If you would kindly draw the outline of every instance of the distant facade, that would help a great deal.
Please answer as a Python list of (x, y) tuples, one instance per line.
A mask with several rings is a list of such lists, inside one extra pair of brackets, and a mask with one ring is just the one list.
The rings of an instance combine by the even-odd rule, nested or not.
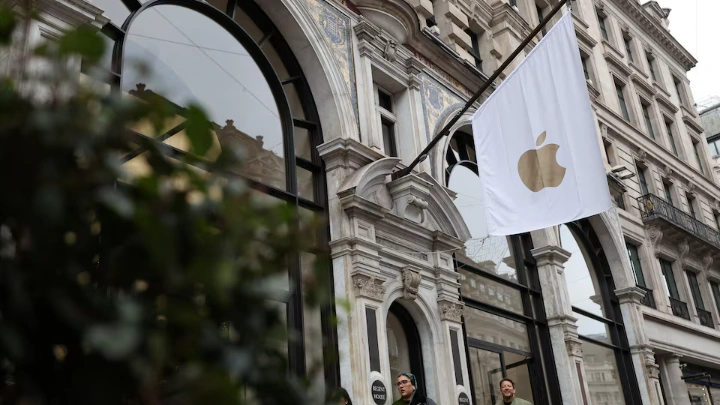
[[(655, 1), (619, 0), (576, 0), (571, 11), (615, 208), (591, 218), (512, 237), (478, 239), (477, 211), (483, 209), (469, 110), (411, 175), (392, 181), (389, 175), (410, 162), (557, 3), (553, 0), (166, 0), (52, 0), (41, 4), (41, 17), (27, 42), (53, 37), (74, 24), (92, 24), (108, 36), (108, 44), (124, 52), (108, 52), (98, 72), (77, 67), (82, 83), (104, 82), (105, 89), (141, 99), (151, 93), (177, 105), (178, 115), (158, 137), (143, 127), (129, 129), (138, 137), (154, 137), (172, 157), (187, 153), (182, 107), (196, 101), (204, 105), (215, 124), (214, 158), (230, 141), (244, 145), (247, 160), (234, 174), (247, 178), (260, 199), (294, 206), (303, 216), (325, 218), (329, 227), (312, 236), (317, 248), (288, 259), (288, 278), (278, 281), (277, 305), (285, 314), (292, 338), (287, 347), (291, 373), (311, 376), (321, 389), (339, 384), (348, 389), (354, 403), (386, 405), (397, 399), (394, 383), (398, 373), (409, 371), (418, 376), (419, 389), (440, 404), (493, 405), (500, 397), (498, 382), (507, 376), (516, 382), (517, 395), (537, 405), (720, 405), (720, 192), (703, 130), (686, 74), (697, 62), (667, 31), (669, 11)], [(331, 255), (329, 292), (348, 304), (312, 310), (303, 306), (303, 281), (321, 251)], [(148, 169), (141, 151), (127, 158), (128, 180)], [(135, 60), (146, 60), (152, 73), (134, 67)], [(17, 43), (11, 55), (15, 59), (27, 48)], [(542, 32), (522, 53), (527, 54), (542, 37)], [(522, 54), (500, 78), (522, 61)]]

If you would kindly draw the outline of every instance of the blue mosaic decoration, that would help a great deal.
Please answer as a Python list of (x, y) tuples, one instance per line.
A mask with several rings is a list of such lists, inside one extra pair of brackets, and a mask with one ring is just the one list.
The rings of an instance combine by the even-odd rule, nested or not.
[(353, 50), (351, 38), (351, 22), (349, 17), (343, 14), (332, 5), (323, 0), (307, 0), (307, 7), (312, 17), (323, 31), (333, 53), (334, 59), (345, 80), (352, 102), (356, 120), (359, 120), (353, 56)]
[[(460, 109), (465, 103), (462, 99), (442, 85), (430, 76), (426, 74), (420, 75), (421, 81), (422, 104), (425, 121), (425, 129), (428, 144), (437, 133), (441, 124), (445, 122), (448, 117), (456, 111)], [(434, 178), (438, 179), (436, 174), (435, 165), (431, 163), (431, 173)], [(430, 161), (435, 163), (435, 148), (430, 153)]]

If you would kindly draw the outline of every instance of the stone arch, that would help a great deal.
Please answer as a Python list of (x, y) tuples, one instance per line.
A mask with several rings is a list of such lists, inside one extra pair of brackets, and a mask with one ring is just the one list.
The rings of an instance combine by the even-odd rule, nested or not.
[[(383, 315), (386, 320), (391, 306), (395, 301), (409, 312), (413, 319), (420, 335), (425, 379), (426, 395), (434, 399), (439, 397), (442, 382), (437, 372), (439, 366), (435, 347), (443, 344), (443, 336), (441, 332), (439, 314), (436, 303), (430, 303), (419, 294), (415, 300), (403, 300), (403, 287), (401, 282), (392, 282), (387, 286), (386, 295), (383, 306)], [(391, 384), (396, 376), (388, 376)]]
[[(476, 110), (474, 108), (469, 110), (464, 114), (460, 118), (451, 128), (449, 135), (439, 142), (438, 152), (434, 157), (434, 162), (430, 163), (434, 166), (434, 172), (446, 188), (447, 184), (445, 180), (445, 171), (447, 168), (445, 158), (447, 152), (452, 138), (455, 132), (464, 127), (471, 126), (472, 117)], [(459, 108), (452, 112), (438, 125), (444, 126), (454, 115)]]
[[(398, 169), (397, 165), (401, 160), (397, 158), (384, 158), (373, 162), (357, 170), (345, 180), (339, 189), (338, 196), (342, 198), (354, 195), (379, 205), (389, 212), (397, 209), (388, 186), (391, 174)], [(432, 221), (428, 221), (428, 226), (438, 228), (430, 230), (439, 231), (452, 236), (464, 242), (472, 237), (463, 218), (445, 189), (437, 180), (426, 174), (405, 176), (411, 177), (428, 191), (421, 191), (423, 201), (428, 204), (426, 208), (430, 214)], [(405, 177), (395, 181), (404, 181)]]
[[(297, 2), (285, 0), (257, 0), (256, 2), (272, 21), (283, 36), (293, 52), (304, 73), (314, 99), (322, 127), (325, 142), (337, 138), (352, 138), (359, 141), (359, 135), (354, 106), (354, 84), (351, 79), (350, 88), (343, 74), (337, 64), (334, 53), (321, 30), (306, 7)], [(347, 19), (347, 30), (351, 30), (349, 19)], [(350, 71), (350, 79), (354, 75)], [(352, 35), (348, 35), (349, 41)]]
[(599, 240), (609, 264), (616, 289), (621, 289), (635, 286), (635, 282), (632, 273), (632, 268), (628, 256), (622, 231), (620, 227), (618, 215), (614, 207), (607, 211), (589, 218), (589, 221)]

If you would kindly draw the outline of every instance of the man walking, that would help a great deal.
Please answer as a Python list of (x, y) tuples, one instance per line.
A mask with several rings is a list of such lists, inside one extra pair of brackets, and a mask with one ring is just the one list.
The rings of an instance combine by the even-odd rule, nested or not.
[(415, 375), (408, 373), (398, 375), (396, 385), (398, 390), (402, 398), (396, 401), (391, 405), (438, 405), (431, 399), (426, 397), (420, 393), (417, 392), (417, 381)]
[(500, 388), (502, 395), (502, 399), (497, 401), (496, 405), (532, 405), (531, 403), (523, 399), (515, 397), (515, 387), (514, 382), (510, 379), (506, 378), (500, 381)]

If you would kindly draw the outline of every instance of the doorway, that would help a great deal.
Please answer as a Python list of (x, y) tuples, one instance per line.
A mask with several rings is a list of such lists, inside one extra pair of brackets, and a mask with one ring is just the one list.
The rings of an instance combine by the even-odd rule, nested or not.
[(530, 373), (529, 366), (532, 360), (530, 353), (512, 348), (479, 341), (475, 339), (468, 339), (468, 354), (470, 362), (470, 371), (476, 405), (494, 405), (502, 397), (499, 388), (500, 381), (504, 378), (509, 378), (516, 383), (516, 395), (520, 398), (533, 400), (532, 387), (533, 382)]
[(416, 324), (409, 312), (401, 304), (394, 302), (390, 307), (387, 318), (386, 325), (389, 359), (391, 374), (391, 380), (393, 384), (393, 402), (401, 398), (394, 386), (397, 376), (402, 373), (410, 372), (416, 376), (417, 382), (416, 392), (426, 395), (425, 386), (424, 369), (422, 355), (422, 349), (420, 337)]

